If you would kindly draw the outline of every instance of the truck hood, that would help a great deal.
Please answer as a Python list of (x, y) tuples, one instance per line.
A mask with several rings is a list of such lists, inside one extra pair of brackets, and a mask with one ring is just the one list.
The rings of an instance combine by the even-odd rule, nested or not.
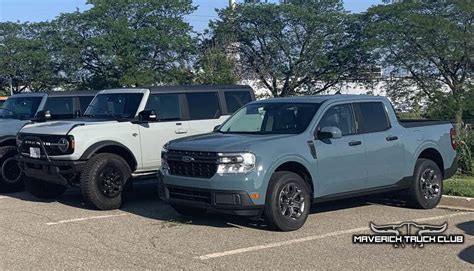
[(183, 138), (170, 141), (168, 147), (169, 149), (210, 152), (235, 152), (250, 151), (253, 144), (266, 143), (271, 141), (289, 137), (295, 135), (269, 135), (247, 134), (232, 134), (212, 133)]
[(74, 127), (81, 126), (88, 126), (116, 122), (118, 121), (113, 120), (108, 120), (86, 119), (77, 119), (79, 120), (61, 121), (50, 121), (42, 123), (36, 123), (26, 126), (22, 130), (21, 128), (21, 133), (36, 134), (59, 135), (67, 135)]
[(9, 136), (16, 136), (23, 126), (31, 122), (32, 121), (27, 120), (11, 119), (0, 119), (0, 137)]

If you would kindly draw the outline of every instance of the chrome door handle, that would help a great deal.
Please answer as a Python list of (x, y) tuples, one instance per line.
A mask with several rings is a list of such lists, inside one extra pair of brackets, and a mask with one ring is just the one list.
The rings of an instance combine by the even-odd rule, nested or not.
[(187, 129), (179, 129), (181, 128), (175, 130), (176, 135), (177, 134), (184, 134), (188, 132)]

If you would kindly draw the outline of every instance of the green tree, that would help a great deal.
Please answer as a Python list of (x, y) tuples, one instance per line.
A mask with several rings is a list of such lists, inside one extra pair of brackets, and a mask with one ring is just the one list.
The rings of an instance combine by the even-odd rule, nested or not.
[(222, 46), (211, 41), (204, 41), (201, 47), (195, 67), (196, 73), (195, 78), (195, 82), (201, 84), (237, 84), (238, 78), (235, 69), (235, 62)]
[(0, 24), (0, 89), (9, 92), (10, 80), (15, 94), (27, 89), (34, 91), (41, 91), (54, 88), (62, 80), (62, 76), (54, 59), (51, 54), (49, 45), (50, 41), (51, 24), (46, 23), (20, 24), (18, 23), (6, 22)]
[(359, 50), (355, 41), (357, 25), (343, 9), (342, 2), (335, 0), (324, 0), (320, 1), (308, 1), (303, 4), (239, 4), (233, 9), (223, 9), (218, 11), (220, 19), (211, 23), (211, 31), (215, 38), (222, 44), (226, 44), (229, 51), (235, 55), (236, 65), (239, 75), (245, 78), (255, 78), (275, 96), (285, 96), (299, 94), (315, 94), (323, 91), (335, 85), (345, 78), (349, 77), (355, 66)]
[(404, 1), (389, 5), (380, 5), (369, 9), (366, 15), (367, 33), (376, 57), (382, 65), (402, 70), (408, 74), (403, 80), (394, 80), (392, 86), (392, 94), (406, 97), (414, 92), (413, 84), (421, 91), (416, 94), (428, 99), (430, 103), (440, 105), (448, 105), (450, 117), (454, 117), (457, 123), (461, 123), (467, 98), (473, 90), (472, 86), (474, 43), (473, 29), (474, 15), (474, 2), (470, 0), (442, 0), (432, 1), (424, 0), (420, 1)]
[(61, 56), (66, 73), (69, 78), (83, 87), (96, 89), (112, 87), (121, 87), (185, 82), (190, 80), (189, 72), (184, 71), (191, 66), (190, 57), (195, 49), (195, 42), (191, 35), (192, 27), (184, 20), (184, 16), (191, 13), (195, 10), (191, 0), (119, 0), (115, 1), (99, 0), (88, 0), (94, 7), (82, 13), (77, 12), (60, 16), (54, 23), (58, 29), (59, 36), (57, 46), (61, 52)]

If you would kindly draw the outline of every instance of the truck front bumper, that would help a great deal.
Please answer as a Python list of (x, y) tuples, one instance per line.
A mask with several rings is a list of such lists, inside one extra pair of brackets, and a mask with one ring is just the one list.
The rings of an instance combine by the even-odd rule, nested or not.
[(74, 179), (79, 176), (86, 162), (87, 161), (76, 161), (54, 160), (49, 161), (42, 159), (27, 158), (20, 155), (16, 157), (20, 168), (25, 175), (25, 176), (56, 184), (67, 186), (71, 184)]
[[(184, 186), (177, 184), (170, 184), (170, 175), (166, 176), (160, 171), (158, 174), (159, 192), (160, 198), (164, 201), (176, 206), (187, 206), (195, 208), (200, 208), (219, 213), (242, 216), (255, 217), (261, 216), (264, 205), (254, 203), (248, 192), (241, 190), (228, 190), (196, 187), (192, 186)], [(178, 176), (173, 176), (172, 179), (173, 179)]]

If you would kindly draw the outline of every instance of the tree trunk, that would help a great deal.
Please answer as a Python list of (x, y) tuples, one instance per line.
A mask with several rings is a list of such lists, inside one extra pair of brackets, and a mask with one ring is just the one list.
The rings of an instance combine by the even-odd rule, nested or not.
[(456, 99), (457, 107), (455, 114), (455, 127), (458, 132), (462, 127), (463, 121), (463, 109), (462, 102), (460, 99)]

